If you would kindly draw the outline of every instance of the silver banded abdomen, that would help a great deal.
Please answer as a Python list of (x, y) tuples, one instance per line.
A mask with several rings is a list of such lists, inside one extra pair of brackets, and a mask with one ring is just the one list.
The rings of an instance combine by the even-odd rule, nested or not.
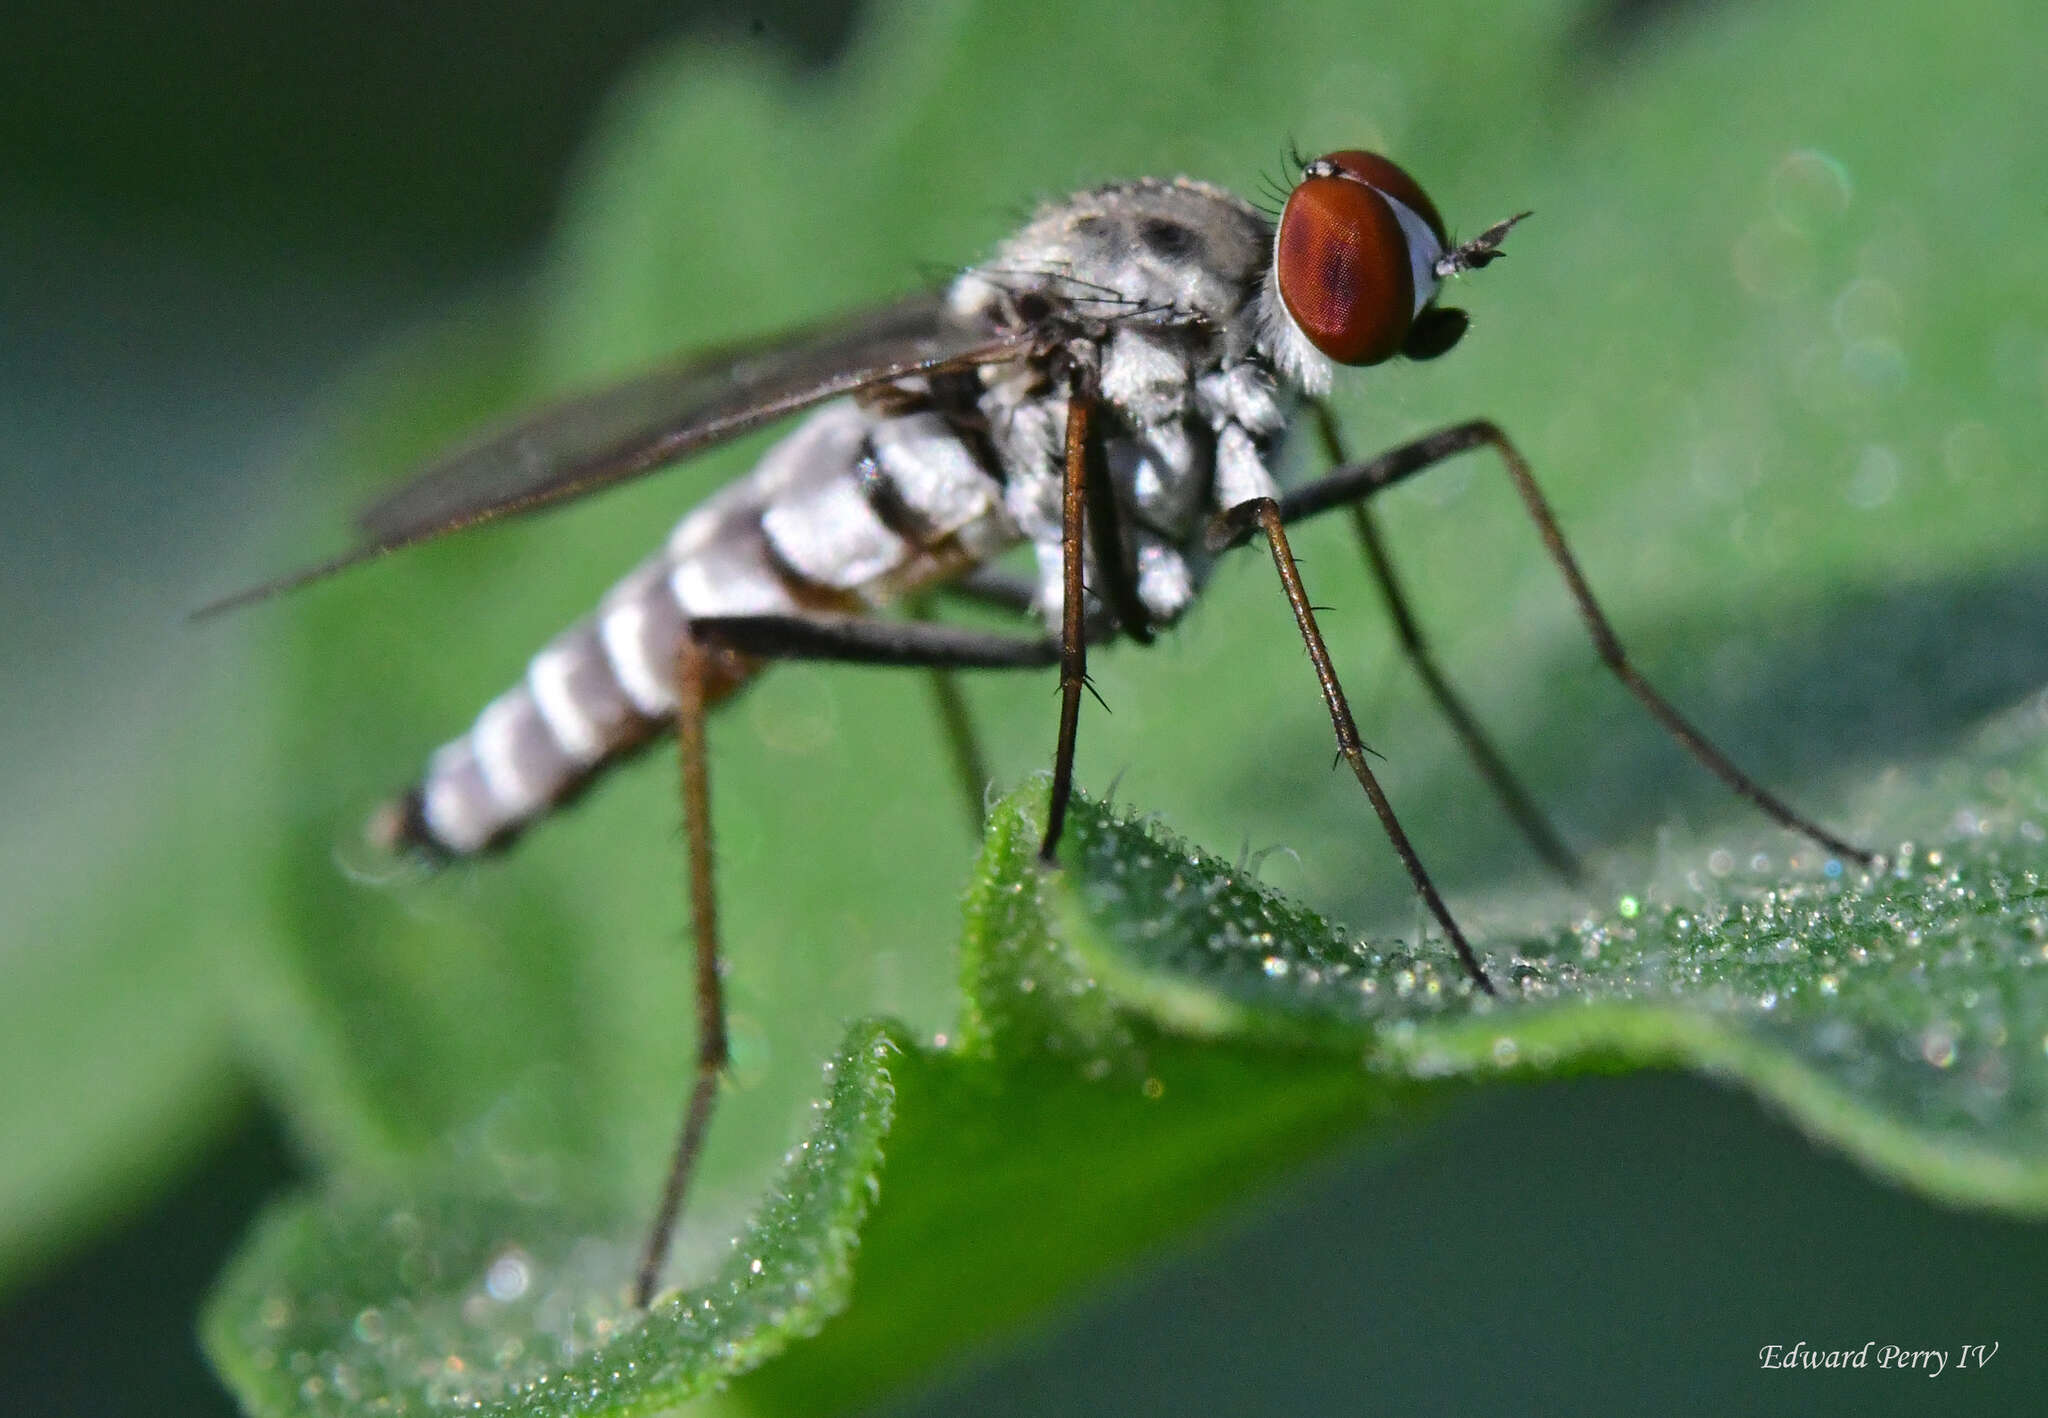
[[(576, 793), (599, 771), (668, 727), (676, 705), (676, 672), (685, 624), (691, 618), (860, 611), (957, 575), (1015, 544), (1019, 534), (1003, 507), (1003, 486), (936, 412), (884, 416), (847, 399), (822, 407), (771, 448), (749, 475), (711, 496), (680, 521), (663, 549), (615, 585), (593, 614), (556, 637), (531, 659), (524, 679), (486, 706), (468, 732), (435, 752), (420, 782), (372, 826), (387, 841), (460, 856), (503, 844), (529, 822)], [(713, 660), (712, 703), (737, 691), (757, 667), (739, 656), (723, 655)]]

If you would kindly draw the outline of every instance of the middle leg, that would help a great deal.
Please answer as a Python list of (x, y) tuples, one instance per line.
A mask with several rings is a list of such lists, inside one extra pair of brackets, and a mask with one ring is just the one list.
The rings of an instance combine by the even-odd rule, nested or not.
[[(1288, 491), (1280, 500), (1279, 517), (1291, 523), (1369, 498), (1385, 488), (1471, 449), (1490, 448), (1495, 451), (1569, 594), (1603, 664), (1683, 749), (1734, 792), (1784, 827), (1801, 834), (1841, 858), (1869, 868), (1879, 860), (1877, 854), (1852, 843), (1801, 814), (1742, 770), (1685, 717), (1636, 669), (1591, 590), (1523, 454), (1495, 424), (1482, 419), (1448, 427), (1389, 450), (1365, 462), (1342, 467), (1316, 481)], [(1249, 534), (1248, 528), (1236, 534), (1239, 541)]]
[[(926, 674), (938, 722), (948, 747), (954, 773), (969, 820), (970, 832), (978, 839), (983, 828), (984, 796), (990, 777), (986, 757), (963, 690), (953, 669), (932, 667)], [(913, 619), (926, 623), (934, 619), (928, 599), (921, 598), (910, 606)]]

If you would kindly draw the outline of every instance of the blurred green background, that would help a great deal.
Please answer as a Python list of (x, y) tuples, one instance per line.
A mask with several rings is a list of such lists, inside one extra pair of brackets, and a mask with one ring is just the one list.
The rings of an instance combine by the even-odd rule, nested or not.
[[(853, 22), (852, 5), (625, 0), (600, 7), (522, 0), (481, 9), (372, 0), (338, 7), (116, 1), (90, 7), (11, 5), (0, 11), (0, 582), (10, 613), (0, 620), (0, 791), (11, 806), (0, 832), (0, 1096), (6, 1100), (0, 1269), (0, 1406), (17, 1413), (206, 1414), (236, 1411), (200, 1358), (192, 1329), (199, 1300), (260, 1203), (303, 1174), (300, 1160), (234, 1058), (228, 1003), (174, 928), (156, 945), (98, 909), (124, 885), (175, 919), (210, 894), (189, 858), (141, 876), (190, 761), (172, 745), (182, 723), (211, 719), (260, 691), (216, 635), (186, 626), (183, 613), (223, 582), (217, 555), (290, 510), (297, 495), (283, 469), (311, 435), (333, 382), (385, 341), (526, 278), (553, 222), (567, 172), (609, 88), (652, 48), (679, 40), (742, 46), (799, 75), (831, 62)], [(180, 818), (228, 842), (273, 822), (207, 812)], [(255, 773), (233, 763), (231, 726), (206, 773)]]
[[(227, 1412), (188, 1338), (195, 1301), (258, 1201), (303, 1170), (415, 1149), (475, 1111), (474, 1079), (500, 1070), (630, 1174), (666, 1127), (687, 1044), (682, 1002), (560, 943), (597, 941), (658, 970), (680, 931), (666, 774), (641, 770), (509, 863), (418, 892), (363, 893), (336, 868), (355, 818), (735, 459), (227, 627), (189, 630), (182, 608), (332, 540), (348, 503), (472, 413), (703, 340), (886, 294), (985, 247), (1034, 197), (1130, 171), (1189, 170), (1249, 191), (1284, 145), (1385, 144), (1410, 162), (1463, 231), (1534, 205), (1509, 261), (1472, 283), (1473, 346), (1437, 369), (1363, 380), (1344, 401), (1360, 446), (1471, 412), (1492, 413), (1527, 441), (1627, 639), (1744, 758), (1865, 834), (1897, 831), (1867, 790), (2048, 681), (2041, 460), (2048, 340), (2040, 126), (2014, 120), (2045, 26), (2030, 6), (1781, 8), (1730, 2), (1371, 15), (1341, 34), (1210, 6), (1174, 48), (1167, 16), (875, 19), (799, 5), (441, 10), (103, 7), (0, 19), (0, 436), (6, 624), (4, 914), (5, 1380), (19, 1412)], [(2039, 1383), (2041, 1229), (1939, 1211), (1817, 1153), (1750, 1103), (1689, 1079), (1641, 1078), (1499, 1093), (1401, 1147), (1332, 1167), (926, 1397), (927, 1411), (1924, 1409), (1926, 1379), (1759, 1375), (1762, 1343), (2006, 1343), (1991, 1374), (1940, 1380), (1941, 1407), (1985, 1411)], [(744, 1099), (721, 1133), (730, 1207), (781, 1144), (846, 1013), (879, 1005), (945, 1027), (947, 922), (971, 857), (914, 686), (790, 670), (722, 726), (724, 818)], [(1281, 843), (1266, 878), (1362, 925), (1413, 915), (1323, 754), (1315, 704), (1260, 570), (1236, 568), (1192, 625), (1150, 655), (1105, 656), (1082, 773), (1220, 850)], [(1390, 509), (1424, 613), (1531, 782), (1614, 877), (1630, 881), (1707, 842), (1765, 840), (1599, 682), (1526, 531), (1484, 475), (1449, 470)], [(1526, 919), (1539, 886), (1387, 653), (1340, 538), (1307, 548), (1317, 599), (1359, 609), (1353, 691), (1423, 848), (1484, 924)], [(1005, 780), (1043, 764), (1048, 703), (980, 687)], [(451, 1039), (448, 1075), (421, 1076), (408, 1040)], [(598, 1076), (551, 1084), (546, 1061), (590, 1057)], [(582, 1035), (618, 1027), (636, 1044), (607, 1053)], [(1005, 133), (1005, 82), (1033, 120)]]

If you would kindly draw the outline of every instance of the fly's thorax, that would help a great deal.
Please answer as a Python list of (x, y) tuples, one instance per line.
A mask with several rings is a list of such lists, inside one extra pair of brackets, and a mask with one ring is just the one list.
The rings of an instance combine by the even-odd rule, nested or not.
[[(1096, 188), (1043, 207), (986, 262), (957, 278), (948, 297), (956, 313), (1003, 328), (1030, 326), (1046, 331), (1045, 349), (1059, 352), (1083, 341), (1095, 361), (1108, 476), (1113, 480), (1138, 596), (1156, 623), (1171, 623), (1191, 603), (1207, 572), (1202, 532), (1214, 510), (1275, 491), (1266, 461), (1292, 413), (1297, 368), (1277, 365), (1264, 348), (1273, 229), (1253, 206), (1221, 188), (1183, 178), (1148, 179)], [(1062, 591), (1060, 531), (1066, 400), (1057, 352), (986, 369), (981, 414), (1004, 471), (1005, 508), (1039, 557), (1039, 610), (1050, 629), (1058, 626)], [(1093, 545), (1083, 551), (1093, 572)]]
[(1256, 301), (1270, 257), (1271, 231), (1263, 217), (1240, 197), (1209, 184), (1183, 178), (1138, 180), (1095, 188), (1041, 207), (1028, 224), (1000, 245), (992, 259), (962, 274), (948, 295), (955, 312), (1000, 326), (1051, 325), (1098, 333), (1128, 325), (1180, 331), (1184, 337), (1214, 341), (1218, 359), (1233, 359), (1252, 347), (1257, 335)]

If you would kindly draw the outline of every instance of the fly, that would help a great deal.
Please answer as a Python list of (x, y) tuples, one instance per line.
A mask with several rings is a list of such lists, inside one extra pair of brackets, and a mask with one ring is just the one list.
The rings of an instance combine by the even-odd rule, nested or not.
[[(1473, 989), (1491, 995), (1495, 986), (1437, 891), (1375, 777), (1288, 544), (1287, 527), (1325, 511), (1348, 508), (1404, 648), (1481, 772), (1537, 852), (1567, 879), (1579, 868), (1436, 666), (1398, 584), (1368, 503), (1374, 494), (1468, 449), (1495, 451), (1607, 666), (1678, 742), (1736, 793), (1838, 856), (1868, 865), (1874, 857), (1798, 814), (1735, 766), (1635, 671), (1587, 584), (1521, 452), (1491, 421), (1455, 424), (1360, 463), (1347, 460), (1326, 397), (1336, 368), (1442, 356), (1466, 333), (1467, 315), (1438, 301), (1445, 281), (1494, 261), (1517, 216), (1455, 244), (1430, 198), (1407, 172), (1378, 154), (1346, 149), (1306, 162), (1276, 215), (1203, 181), (1143, 179), (1097, 187), (1044, 206), (985, 263), (965, 270), (944, 289), (806, 333), (697, 359), (543, 411), (439, 460), (360, 515), (356, 545), (332, 560), (215, 603), (202, 614), (271, 596), (388, 552), (489, 520), (542, 509), (642, 475), (788, 415), (807, 414), (749, 473), (705, 500), (583, 620), (540, 649), (519, 683), (491, 702), (370, 825), (382, 844), (442, 859), (494, 851), (661, 731), (677, 732), (688, 852), (699, 1042), (695, 1079), (633, 1291), (642, 1308), (653, 1298), (729, 1057), (720, 976), (704, 716), (773, 660), (794, 659), (918, 667), (936, 674), (964, 764), (975, 761), (950, 672), (1058, 666), (1061, 704), (1042, 860), (1052, 862), (1068, 808), (1088, 646), (1122, 635), (1142, 642), (1183, 615), (1221, 553), (1262, 535), (1311, 661), (1341, 753)], [(1007, 636), (878, 612), (937, 593), (1003, 605), (1037, 629)], [(1335, 470), (1284, 491), (1271, 470), (1285, 433), (1306, 415)], [(1035, 576), (1007, 578), (992, 563), (1020, 544), (1033, 549)]]

